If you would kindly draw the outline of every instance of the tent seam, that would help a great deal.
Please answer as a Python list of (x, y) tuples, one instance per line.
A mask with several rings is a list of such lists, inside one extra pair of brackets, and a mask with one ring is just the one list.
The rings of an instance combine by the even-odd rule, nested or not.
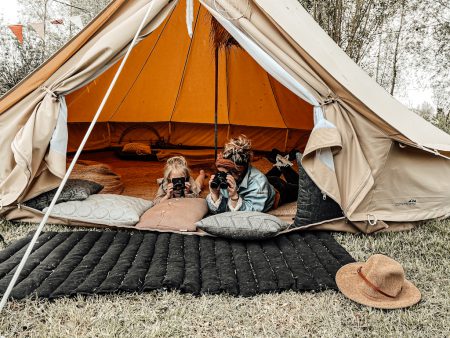
[[(374, 185), (375, 185), (375, 181), (381, 176), (386, 168), (388, 160), (389, 160), (393, 145), (394, 145), (394, 142), (391, 138), (389, 149), (385, 157), (385, 159), (382, 168), (377, 176), (378, 177), (373, 177), (374, 181)], [(366, 209), (366, 212), (370, 212), (368, 211), (373, 208), (373, 202), (375, 191), (375, 189), (371, 189), (371, 194), (370, 201)]]
[(187, 53), (186, 60), (184, 65), (182, 74), (179, 86), (178, 87), (177, 95), (173, 106), (171, 114), (169, 119), (169, 123), (172, 123), (172, 119), (177, 106), (184, 82), (186, 75), (187, 66), (189, 62), (192, 49), (194, 43), (195, 35), (199, 19), (201, 6), (199, 8), (196, 17), (195, 24), (193, 30), (192, 37), (190, 41), (189, 46)]
[(152, 49), (148, 55), (139, 72), (135, 78), (132, 84), (129, 88), (121, 101), (114, 112), (109, 116), (107, 121), (108, 125), (110, 123), (110, 119), (114, 117), (114, 116), (119, 110), (122, 106), (125, 100), (128, 96), (130, 92), (133, 88), (144, 69), (157, 46), (162, 36), (165, 31), (168, 24), (171, 19), (174, 12), (175, 11), (172, 11), (166, 21), (154, 45)]

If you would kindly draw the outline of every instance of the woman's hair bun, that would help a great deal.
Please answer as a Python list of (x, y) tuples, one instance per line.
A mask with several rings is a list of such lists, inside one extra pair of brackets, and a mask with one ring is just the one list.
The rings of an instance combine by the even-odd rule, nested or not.
[(251, 147), (251, 140), (244, 135), (238, 135), (240, 136), (230, 139), (228, 143), (225, 144), (223, 152), (223, 158), (231, 160), (235, 163), (241, 165), (248, 165), (251, 161), (253, 154)]

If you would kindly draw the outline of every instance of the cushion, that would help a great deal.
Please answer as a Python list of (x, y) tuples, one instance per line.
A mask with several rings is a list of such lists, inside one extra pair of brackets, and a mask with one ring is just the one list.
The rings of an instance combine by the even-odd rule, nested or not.
[(169, 199), (155, 205), (143, 214), (136, 228), (143, 229), (148, 229), (164, 231), (196, 231), (196, 227), (195, 223), (199, 221), (207, 214), (208, 210), (206, 200), (201, 198), (178, 198), (174, 199)]
[(112, 167), (106, 164), (100, 162), (85, 160), (78, 160), (70, 176), (71, 178), (80, 179), (91, 180), (103, 185), (103, 189), (99, 193), (106, 194), (121, 194), (124, 190), (124, 186), (121, 180), (121, 176), (114, 172)]
[[(69, 179), (66, 183), (61, 193), (58, 198), (56, 203), (59, 203), (69, 201), (77, 201), (84, 200), (91, 195), (97, 193), (104, 188), (102, 185), (92, 181), (79, 179)], [(26, 207), (27, 206), (38, 210), (42, 210), (50, 205), (51, 202), (56, 193), (57, 189), (56, 188), (31, 199), (25, 202)]]
[(210, 234), (227, 238), (248, 240), (272, 237), (281, 231), (288, 228), (288, 224), (275, 216), (260, 212), (254, 211), (237, 211), (233, 212), (227, 212), (211, 216), (204, 219), (197, 223), (197, 227)]
[(122, 152), (126, 153), (130, 153), (140, 155), (148, 155), (152, 153), (150, 145), (146, 144), (138, 143), (128, 143), (123, 146), (122, 151)]
[(334, 200), (323, 194), (317, 186), (307, 174), (301, 163), (301, 154), (297, 153), (297, 160), (299, 171), (299, 187), (297, 205), (297, 212), (294, 219), (294, 226), (299, 227), (321, 222), (332, 219), (343, 217), (343, 213), (339, 205)]
[[(80, 201), (73, 201), (61, 203), (55, 206), (50, 215), (57, 217), (85, 222), (110, 226), (134, 226), (145, 211), (152, 207), (153, 202), (135, 197), (108, 194), (90, 195), (86, 200)], [(42, 212), (46, 212), (48, 208), (45, 208)]]

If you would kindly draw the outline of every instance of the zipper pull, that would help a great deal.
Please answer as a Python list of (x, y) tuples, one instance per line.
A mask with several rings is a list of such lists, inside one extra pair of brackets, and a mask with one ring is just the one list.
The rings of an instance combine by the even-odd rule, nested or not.
[(326, 200), (327, 196), (325, 192), (323, 191), (321, 191), (323, 198), (324, 202)]

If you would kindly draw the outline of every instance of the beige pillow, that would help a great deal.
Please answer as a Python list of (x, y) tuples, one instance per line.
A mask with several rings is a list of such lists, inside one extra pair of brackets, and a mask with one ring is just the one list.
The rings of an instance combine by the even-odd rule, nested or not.
[[(153, 202), (135, 197), (107, 194), (101, 194), (97, 195), (92, 195), (82, 201), (71, 201), (58, 204), (53, 208), (51, 215), (57, 217), (85, 222), (110, 226), (134, 226), (139, 220), (141, 215), (147, 210), (152, 207)], [(43, 212), (46, 212), (48, 208), (44, 208)]]
[(196, 231), (195, 223), (199, 221), (207, 214), (208, 210), (206, 200), (201, 198), (178, 198), (176, 199), (170, 199), (157, 204), (143, 214), (136, 228), (143, 229), (149, 229), (163, 231), (187, 231), (191, 232)]

